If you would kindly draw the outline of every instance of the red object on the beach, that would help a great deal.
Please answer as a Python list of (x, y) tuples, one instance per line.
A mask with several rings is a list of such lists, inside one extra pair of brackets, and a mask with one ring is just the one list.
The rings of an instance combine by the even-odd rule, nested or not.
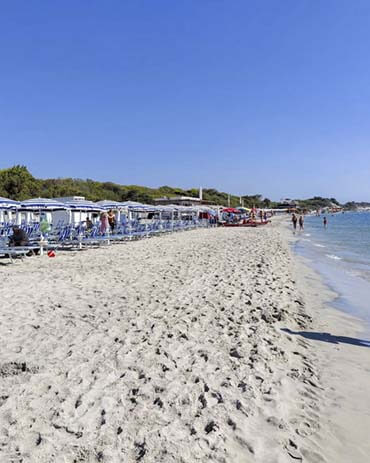
[(47, 253), (48, 257), (55, 257), (56, 255), (55, 251), (53, 250), (49, 250)]
[(223, 212), (230, 213), (234, 213), (241, 214), (241, 211), (237, 209), (233, 208), (226, 208), (221, 211)]

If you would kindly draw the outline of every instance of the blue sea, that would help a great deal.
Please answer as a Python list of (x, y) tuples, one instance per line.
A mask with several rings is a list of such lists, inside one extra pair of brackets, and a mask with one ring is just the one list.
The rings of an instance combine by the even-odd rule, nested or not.
[(327, 229), (323, 225), (323, 216), (305, 216), (304, 231), (296, 232), (298, 239), (293, 247), (296, 252), (309, 260), (310, 265), (322, 275), (326, 283), (338, 294), (338, 298), (333, 302), (335, 307), (363, 319), (370, 328), (370, 212), (346, 212), (326, 215), (328, 222)]

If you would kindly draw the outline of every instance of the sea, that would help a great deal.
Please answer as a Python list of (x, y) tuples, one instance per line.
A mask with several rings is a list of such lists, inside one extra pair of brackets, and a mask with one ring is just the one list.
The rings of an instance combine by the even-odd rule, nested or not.
[(335, 307), (363, 320), (368, 332), (370, 332), (370, 211), (350, 212), (330, 214), (325, 215), (327, 219), (327, 228), (324, 227), (323, 222), (324, 215), (319, 216), (311, 215), (305, 217), (304, 230), (296, 232), (297, 240), (294, 245), (294, 251), (305, 258), (308, 262), (323, 278), (326, 284), (333, 289), (338, 296), (333, 303)]

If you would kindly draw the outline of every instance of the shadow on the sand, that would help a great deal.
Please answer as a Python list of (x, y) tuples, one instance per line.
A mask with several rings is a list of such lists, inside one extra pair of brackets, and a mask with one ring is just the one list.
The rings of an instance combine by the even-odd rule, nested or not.
[(342, 336), (336, 336), (329, 333), (312, 332), (300, 331), (293, 331), (287, 328), (282, 328), (281, 330), (291, 335), (298, 335), (307, 339), (337, 344), (341, 343), (370, 348), (370, 341), (350, 337)]

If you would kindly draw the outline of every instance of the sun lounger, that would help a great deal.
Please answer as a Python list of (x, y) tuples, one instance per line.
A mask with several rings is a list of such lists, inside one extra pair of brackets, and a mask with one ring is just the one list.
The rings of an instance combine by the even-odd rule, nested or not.
[(34, 256), (39, 249), (40, 249), (40, 246), (27, 246), (11, 247), (7, 246), (5, 247), (1, 247), (0, 250), (0, 256), (2, 256), (6, 258), (9, 258), (12, 263), (14, 258), (20, 257), (22, 258), (26, 256), (30, 253)]

